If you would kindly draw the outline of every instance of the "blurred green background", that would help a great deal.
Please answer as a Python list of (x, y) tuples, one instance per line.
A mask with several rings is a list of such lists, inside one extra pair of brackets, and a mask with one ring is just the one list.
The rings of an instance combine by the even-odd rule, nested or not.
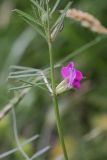
[[(68, 152), (71, 160), (107, 160), (107, 38), (99, 43), (81, 53), (73, 58), (77, 68), (81, 69), (87, 78), (82, 84), (81, 89), (78, 91), (66, 93), (60, 96), (59, 97), (59, 104), (61, 112), (64, 134)], [(17, 0), (0, 0), (0, 73), (0, 111), (9, 101), (13, 94), (7, 92), (8, 86), (7, 79), (9, 65), (18, 65), (37, 68), (44, 68), (49, 66), (49, 60), (47, 44), (40, 36), (17, 15), (11, 11), (16, 8), (17, 8), (27, 12), (27, 13), (31, 13), (31, 6), (29, 0), (25, 0), (21, 1)], [(40, 159), (58, 160), (58, 157), (62, 154), (60, 145), (59, 144), (52, 104), (49, 93), (36, 87), (34, 87), (17, 107), (16, 109), (17, 124), (20, 143), (36, 134), (40, 134), (40, 138), (36, 141), (34, 141), (25, 147), (26, 153), (30, 156), (39, 149), (48, 145), (52, 145), (52, 148), (45, 157), (41, 157)], [(54, 52), (55, 62), (57, 62), (68, 55), (70, 53), (77, 50), (100, 35), (94, 33), (87, 29), (80, 26), (80, 24), (67, 19), (65, 22), (63, 31), (60, 34), (54, 44)], [(99, 19), (104, 26), (107, 26), (107, 0), (74, 0), (72, 6), (79, 9), (90, 13)], [(0, 154), (5, 152), (17, 146), (16, 144), (13, 132), (11, 113), (0, 122)], [(12, 159), (17, 160), (23, 160), (23, 158), (19, 152), (16, 153), (1, 159), (10, 160)], [(56, 78), (58, 84), (62, 78), (59, 75), (60, 70), (56, 68)], [(69, 0), (62, 0), (58, 9), (62, 9)], [(64, 65), (68, 63), (67, 61)]]

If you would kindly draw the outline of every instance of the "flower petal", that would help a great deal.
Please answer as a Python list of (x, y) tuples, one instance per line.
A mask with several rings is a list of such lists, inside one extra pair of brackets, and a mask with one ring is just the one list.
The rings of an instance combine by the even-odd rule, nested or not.
[(74, 63), (72, 62), (67, 65), (68, 69), (70, 69), (74, 68)]
[(76, 80), (73, 82), (73, 87), (77, 89), (81, 88), (80, 87), (80, 82)]
[(68, 67), (62, 67), (61, 72), (61, 76), (62, 74), (63, 78), (67, 78), (69, 75), (69, 71)]
[(67, 80), (68, 88), (75, 88), (79, 89), (80, 87), (80, 82), (83, 78), (83, 75), (81, 71), (75, 69), (74, 64), (73, 62), (69, 63), (67, 66), (63, 67), (62, 66), (61, 73), (62, 77)]
[(83, 79), (83, 75), (81, 71), (77, 70), (76, 71), (76, 80), (80, 81), (81, 80)]
[(71, 69), (69, 77), (69, 83), (71, 87), (76, 77), (76, 71), (73, 67), (73, 69)]
[(62, 77), (63, 75), (63, 78), (68, 78), (68, 75), (69, 77), (71, 72), (74, 68), (74, 63), (72, 62), (67, 65), (68, 66), (62, 67), (61, 72)]

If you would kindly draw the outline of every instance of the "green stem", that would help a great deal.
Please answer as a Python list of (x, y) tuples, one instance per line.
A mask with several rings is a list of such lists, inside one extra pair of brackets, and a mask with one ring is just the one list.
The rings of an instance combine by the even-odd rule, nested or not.
[(68, 157), (66, 149), (64, 140), (62, 127), (60, 115), (59, 110), (57, 98), (56, 91), (54, 73), (54, 66), (53, 57), (52, 48), (52, 44), (50, 38), (48, 40), (49, 53), (50, 55), (50, 60), (51, 74), (51, 81), (52, 85), (53, 95), (54, 108), (56, 119), (57, 127), (60, 140), (62, 146), (63, 152), (65, 159), (66, 160), (68, 160)]
[(48, 42), (49, 54), (50, 60), (51, 76), (52, 92), (53, 101), (54, 105), (54, 109), (56, 120), (57, 127), (60, 141), (62, 148), (65, 159), (66, 160), (68, 160), (68, 157), (65, 144), (63, 135), (63, 131), (61, 121), (59, 110), (57, 97), (56, 92), (55, 78), (54, 71), (54, 59), (53, 61), (54, 57), (53, 59), (52, 44), (51, 38), (50, 27), (50, 22), (49, 18), (50, 20), (49, 13), (49, 9), (48, 2), (49, 4), (48, 0), (46, 0), (47, 9), (48, 17), (47, 26), (48, 24), (47, 29), (47, 36)]

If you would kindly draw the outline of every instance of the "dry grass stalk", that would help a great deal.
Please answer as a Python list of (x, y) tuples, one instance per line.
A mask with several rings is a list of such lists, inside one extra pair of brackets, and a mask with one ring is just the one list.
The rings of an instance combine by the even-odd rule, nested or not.
[(102, 25), (98, 19), (97, 19), (92, 15), (86, 12), (81, 11), (76, 9), (69, 9), (66, 14), (67, 15), (65, 16), (69, 18), (80, 22), (82, 26), (86, 27), (95, 32), (102, 34), (107, 34), (107, 28), (106, 28)]

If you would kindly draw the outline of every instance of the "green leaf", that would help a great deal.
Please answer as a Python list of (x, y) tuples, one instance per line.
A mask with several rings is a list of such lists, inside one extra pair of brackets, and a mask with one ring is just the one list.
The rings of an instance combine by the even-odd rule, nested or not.
[(32, 70), (30, 69), (37, 71), (39, 70), (34, 68), (22, 66), (12, 65), (8, 68), (11, 70)]
[(44, 0), (41, 0), (40, 3), (40, 7), (41, 5), (43, 9), (45, 5), (45, 4)]
[[(32, 8), (34, 15), (34, 16), (38, 21), (39, 22), (40, 21), (40, 17), (37, 11), (37, 8), (33, 5), (32, 4)], [(40, 25), (42, 26), (41, 22)]]
[(37, 87), (41, 88), (42, 89), (47, 91), (48, 90), (41, 85), (47, 85), (44, 83), (38, 83), (34, 84), (30, 82), (24, 81), (22, 82), (24, 82), (29, 85), (23, 85), (9, 88), (8, 91), (22, 90), (26, 88)]
[(32, 85), (25, 85), (23, 86), (13, 87), (7, 90), (9, 91), (18, 90), (28, 88), (32, 87)]
[[(24, 20), (25, 21), (35, 29), (36, 29), (36, 30), (40, 35), (46, 39), (45, 36), (45, 35), (42, 30), (42, 29), (39, 28), (39, 27), (41, 24), (31, 16), (28, 14), (20, 10), (16, 9), (14, 11), (20, 15)], [(39, 26), (38, 27), (38, 25), (39, 25)]]
[(36, 22), (34, 18), (28, 14), (20, 10), (16, 9), (12, 10), (17, 13), (21, 16), (25, 18), (31, 22), (35, 23)]
[(31, 73), (33, 74), (28, 74), (16, 75), (12, 75), (8, 76), (8, 79), (13, 79), (20, 78), (31, 77), (40, 76), (40, 74), (34, 73), (35, 74)]
[(60, 2), (60, 0), (57, 0), (53, 8), (50, 13), (50, 15), (51, 17), (53, 13), (54, 13)]
[(31, 0), (32, 4), (37, 8), (39, 17), (43, 25), (47, 23), (44, 23), (47, 21), (48, 15), (44, 8), (45, 7), (41, 5), (41, 4), (45, 5), (44, 4), (42, 1), (39, 5), (38, 1), (32, 0)]
[(31, 0), (30, 0), (32, 4), (38, 8), (43, 14), (46, 12), (41, 6), (38, 2), (39, 1)]
[[(44, 81), (44, 76), (46, 76), (42, 73), (44, 72), (38, 69), (35, 69), (27, 67), (19, 66), (11, 66), (10, 70), (11, 69), (12, 70), (9, 74), (8, 79), (12, 79), (16, 80), (17, 86), (11, 87), (9, 90), (9, 91), (16, 90), (20, 90), (26, 88), (32, 87), (34, 86), (39, 87), (46, 90), (46, 88), (45, 88), (41, 85), (45, 85), (45, 87), (47, 87), (47, 83), (49, 82)], [(34, 79), (36, 79), (36, 82), (33, 82)], [(12, 81), (12, 86), (13, 86), (13, 82)], [(24, 79), (19, 79), (22, 78)], [(26, 80), (27, 77), (27, 82)], [(31, 78), (28, 78), (29, 77)]]
[(46, 37), (43, 31), (41, 30), (43, 29), (41, 29), (35, 24), (30, 23), (29, 21), (23, 18), (25, 22), (32, 26), (32, 28), (34, 28), (46, 41)]

